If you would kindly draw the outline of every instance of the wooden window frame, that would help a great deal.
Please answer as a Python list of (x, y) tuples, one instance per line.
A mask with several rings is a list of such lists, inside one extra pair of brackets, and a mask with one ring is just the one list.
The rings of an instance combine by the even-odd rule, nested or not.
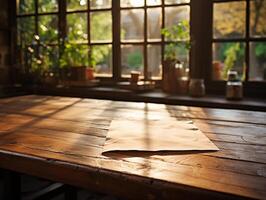
[[(190, 5), (190, 32), (192, 40), (198, 41), (196, 43), (192, 43), (190, 54), (190, 78), (204, 78), (207, 93), (212, 94), (224, 94), (225, 88), (225, 81), (215, 81), (211, 79), (212, 75), (212, 42), (224, 42), (229, 40), (213, 39), (213, 4), (220, 2), (231, 2), (232, 0), (191, 0), (190, 3), (173, 5), (174, 6)], [(102, 78), (115, 82), (125, 80), (121, 76), (121, 44), (120, 37), (121, 28), (120, 19), (121, 15), (120, 0), (113, 0), (111, 8), (112, 16), (112, 22), (120, 22), (118, 23), (112, 23), (112, 49), (113, 61), (112, 66), (113, 70), (111, 78)], [(33, 14), (29, 14), (17, 15), (16, 10), (16, 0), (10, 0), (10, 13), (13, 13), (10, 20), (11, 24), (11, 52), (14, 58), (16, 55), (16, 33), (16, 18), (18, 17), (35, 16), (35, 23), (38, 24), (38, 15), (58, 14), (59, 23), (58, 27), (59, 34), (59, 38), (64, 38), (66, 35), (66, 0), (58, 0), (58, 12), (46, 13), (40, 13), (36, 15), (38, 11)], [(247, 96), (266, 97), (265, 89), (266, 87), (266, 82), (250, 81), (244, 81), (244, 95)], [(266, 37), (260, 38), (249, 38), (249, 20), (246, 20), (246, 37), (242, 40), (247, 44), (252, 41), (266, 41)], [(165, 17), (164, 8), (170, 5), (165, 5), (163, 0), (162, 0), (162, 4), (157, 6), (148, 6), (152, 8), (157, 7), (162, 7), (162, 28), (165, 28)], [(247, 72), (249, 69), (249, 44), (246, 47), (246, 57), (245, 61), (247, 66)], [(246, 1), (247, 3), (246, 18), (249, 19), (250, 13), (249, 9), (250, 5), (250, 0), (233, 0), (235, 1)], [(146, 48), (144, 58), (144, 68), (145, 74), (147, 74), (147, 47)], [(162, 62), (164, 55), (164, 44), (166, 43), (162, 35), (161, 43), (162, 55)], [(147, 7), (146, 2), (143, 7), (139, 7), (145, 9), (145, 24), (147, 24)], [(147, 37), (144, 42), (147, 46)], [(159, 44), (156, 42), (151, 42), (151, 44)], [(80, 11), (72, 11), (72, 13), (78, 12)], [(88, 36), (90, 33), (88, 29)], [(89, 13), (87, 9), (88, 15), (89, 18)], [(38, 29), (36, 24), (35, 28)], [(35, 3), (39, 1), (35, 0)], [(144, 31), (145, 34), (148, 31)]]
[[(163, 67), (164, 61), (164, 53), (165, 45), (170, 43), (170, 41), (165, 41), (165, 39), (163, 35), (161, 35), (160, 41), (148, 41), (148, 32), (147, 27), (148, 19), (147, 10), (150, 8), (161, 8), (161, 16), (162, 16), (160, 29), (166, 28), (165, 27), (165, 14), (166, 16), (165, 8), (176, 7), (182, 7), (187, 6), (191, 7), (189, 3), (168, 4), (165, 4), (165, 0), (161, 0), (161, 4), (159, 5), (147, 5), (147, 0), (144, 1), (144, 6), (132, 7), (120, 7), (119, 12), (121, 16), (121, 10), (131, 10), (140, 9), (144, 10), (144, 24), (143, 37), (143, 41), (137, 42), (131, 42), (121, 41), (120, 35), (119, 33), (120, 53), (120, 60), (121, 60), (121, 45), (136, 45), (140, 46), (140, 44), (143, 48), (143, 55), (144, 63), (143, 61), (144, 75), (144, 80), (148, 80), (150, 79), (148, 69), (148, 45), (160, 45), (161, 49), (161, 64)], [(128, 78), (123, 78), (121, 73), (120, 73), (119, 80), (125, 80)], [(119, 68), (120, 68), (120, 72), (122, 71), (121, 61), (120, 61)], [(162, 77), (158, 79), (157, 78), (153, 80), (160, 82)], [(120, 0), (116, 1), (120, 4)], [(190, 10), (189, 16), (191, 16), (191, 12)], [(122, 23), (119, 20), (120, 24)]]
[[(211, 34), (209, 39), (211, 39), (211, 44), (210, 48), (212, 49), (212, 44), (218, 43), (231, 42), (243, 42), (245, 45), (245, 67), (246, 65), (245, 74), (245, 80), (243, 81), (244, 87), (244, 96), (261, 97), (265, 98), (266, 96), (265, 87), (266, 89), (266, 81), (254, 81), (256, 80), (251, 81), (249, 80), (250, 60), (250, 42), (266, 42), (266, 36), (260, 37), (252, 37), (250, 34), (250, 0), (212, 0), (211, 4), (209, 8), (211, 16), (211, 22), (210, 26)], [(245, 21), (245, 35), (241, 38), (226, 39), (217, 38), (213, 38), (213, 23), (214, 9), (213, 11), (214, 4), (224, 3), (228, 2), (246, 2), (246, 8), (245, 12), (246, 16)], [(209, 93), (218, 94), (224, 94), (226, 81), (216, 80), (212, 80), (212, 51), (211, 52), (209, 61), (208, 67), (205, 74), (205, 79), (207, 83), (207, 89)]]

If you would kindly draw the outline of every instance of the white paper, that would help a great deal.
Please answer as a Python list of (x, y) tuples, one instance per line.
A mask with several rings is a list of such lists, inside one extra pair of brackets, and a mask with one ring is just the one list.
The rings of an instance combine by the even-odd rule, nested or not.
[(166, 120), (132, 120), (116, 119), (112, 121), (103, 150), (103, 152), (112, 151), (180, 151), (203, 150), (220, 150), (190, 121), (178, 121), (174, 118), (169, 118)]

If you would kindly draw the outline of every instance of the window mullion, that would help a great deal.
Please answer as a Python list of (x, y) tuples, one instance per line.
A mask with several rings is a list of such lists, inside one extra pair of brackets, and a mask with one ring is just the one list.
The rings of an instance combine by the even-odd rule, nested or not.
[(206, 78), (208, 81), (211, 77), (211, 69), (212, 47), (211, 43), (212, 39), (212, 2), (208, 0), (204, 0), (200, 1), (196, 0), (191, 0), (191, 16), (190, 20), (191, 30), (191, 38), (192, 42), (191, 49), (191, 59), (190, 74), (191, 78)]
[[(163, 67), (164, 65), (164, 58), (165, 44), (165, 40), (164, 35), (161, 34), (161, 42), (162, 40), (161, 47), (161, 63)], [(165, 28), (165, 0), (162, 0), (162, 18), (161, 25), (161, 29)], [(164, 74), (164, 66), (162, 69), (162, 74)]]
[(246, 39), (245, 46), (246, 44), (245, 53), (245, 60), (246, 66), (244, 74), (245, 72), (245, 80), (243, 81), (247, 81), (249, 80), (249, 76), (250, 60), (250, 52), (249, 54), (250, 49), (249, 45), (250, 31), (249, 26), (250, 28), (250, 0), (246, 0), (246, 36), (245, 41)]
[(147, 58), (148, 60), (147, 56), (148, 58), (147, 53), (147, 0), (145, 0), (144, 5), (144, 50), (143, 48), (144, 52), (144, 56), (143, 54), (144, 58), (144, 80), (147, 80), (149, 78), (148, 75), (148, 63)]
[(120, 18), (121, 13), (119, 12), (121, 11), (120, 6), (120, 0), (112, 0), (112, 35), (113, 43), (112, 47), (113, 57), (113, 78), (115, 81), (119, 81), (121, 77), (121, 57), (120, 32), (121, 21)]
[(88, 39), (87, 37), (89, 46), (91, 43), (91, 35), (90, 28), (91, 22), (90, 24), (91, 21), (90, 16), (91, 12), (90, 8), (90, 4), (89, 0), (87, 0), (87, 35)]
[(36, 0), (34, 1), (35, 5), (35, 13), (34, 11), (35, 15), (35, 34), (39, 35), (38, 24), (39, 20), (38, 13), (38, 0)]

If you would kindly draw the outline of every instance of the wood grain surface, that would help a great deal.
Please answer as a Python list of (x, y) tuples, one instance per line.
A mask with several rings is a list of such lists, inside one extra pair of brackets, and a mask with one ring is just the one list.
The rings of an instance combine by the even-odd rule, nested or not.
[[(31, 95), (11, 98), (0, 99), (0, 167), (80, 187), (112, 194), (129, 199), (203, 199), (239, 199), (243, 198), (266, 199), (266, 113), (262, 112), (231, 110), (215, 109), (157, 104), (124, 102), (88, 99)], [(221, 150), (217, 152), (185, 152), (181, 153), (165, 152), (142, 153), (138, 152), (113, 152), (102, 155), (102, 149), (109, 126), (113, 119), (141, 119), (146, 120), (165, 115), (173, 116), (178, 120), (192, 120), (196, 125)], [(161, 137), (167, 137), (163, 132)]]

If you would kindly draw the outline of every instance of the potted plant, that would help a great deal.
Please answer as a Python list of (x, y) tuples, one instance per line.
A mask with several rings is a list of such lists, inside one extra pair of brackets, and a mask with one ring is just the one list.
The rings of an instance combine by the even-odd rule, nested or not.
[(46, 48), (46, 46), (42, 44), (40, 40), (38, 35), (34, 35), (31, 45), (26, 45), (24, 49), (24, 59), (25, 69), (24, 67), (25, 73), (24, 75), (25, 79), (25, 83), (28, 84), (38, 84), (38, 85), (44, 82), (44, 76), (47, 71), (48, 71), (50, 66), (48, 64), (45, 56), (39, 53), (38, 52), (38, 46), (40, 46), (44, 48)]
[(170, 93), (175, 93), (177, 89), (177, 74), (181, 73), (176, 71), (177, 70), (184, 70), (179, 67), (176, 70), (176, 66), (182, 65), (180, 55), (188, 52), (190, 48), (190, 41), (189, 22), (186, 20), (184, 20), (178, 23), (178, 24), (171, 27), (162, 29), (161, 32), (162, 34), (169, 43), (165, 46), (164, 54), (163, 71), (163, 90)]
[[(62, 70), (64, 75), (62, 76), (66, 76), (66, 72), (68, 77), (73, 81), (84, 81), (87, 79), (89, 71), (91, 71), (91, 69), (87, 69), (88, 64), (90, 64), (90, 68), (94, 67), (93, 66), (92, 63), (93, 63), (92, 59), (88, 59), (88, 50), (87, 46), (78, 45), (76, 44), (71, 44), (66, 39), (63, 43), (61, 52), (60, 61), (60, 67)], [(90, 74), (89, 77), (91, 78), (94, 76)]]

